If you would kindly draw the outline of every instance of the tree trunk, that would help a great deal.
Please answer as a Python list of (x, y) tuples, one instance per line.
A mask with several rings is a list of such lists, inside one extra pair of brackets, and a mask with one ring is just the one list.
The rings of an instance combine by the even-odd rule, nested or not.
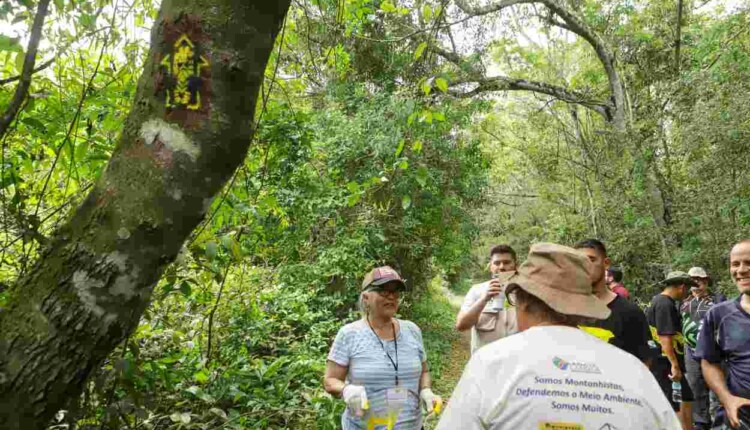
[(28, 275), (18, 280), (10, 292), (7, 306), (0, 314), (0, 429), (43, 429), (53, 415), (79, 395), (88, 376), (136, 326), (165, 267), (174, 259), (186, 238), (207, 212), (213, 198), (244, 159), (251, 140), (257, 96), (274, 42), (289, 5), (289, 0), (165, 0), (151, 34), (151, 50), (139, 83), (135, 101), (110, 162), (91, 192), (66, 225), (58, 230)]

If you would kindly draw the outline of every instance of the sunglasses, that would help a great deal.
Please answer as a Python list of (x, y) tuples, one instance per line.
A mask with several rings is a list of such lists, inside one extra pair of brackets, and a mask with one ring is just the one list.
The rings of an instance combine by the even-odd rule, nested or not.
[(370, 290), (375, 292), (382, 297), (391, 297), (398, 298), (400, 295), (401, 291), (398, 289), (391, 289), (375, 288), (375, 289)]

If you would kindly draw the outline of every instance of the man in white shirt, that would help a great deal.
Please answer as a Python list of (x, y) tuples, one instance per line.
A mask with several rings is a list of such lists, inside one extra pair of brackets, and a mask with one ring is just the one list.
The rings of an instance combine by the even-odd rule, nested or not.
[(460, 331), (471, 329), (471, 350), (472, 354), (479, 348), (489, 343), (517, 332), (515, 317), (515, 311), (511, 309), (498, 309), (499, 306), (493, 306), (493, 299), (504, 302), (504, 296), (502, 295), (501, 280), (496, 278), (503, 272), (515, 272), (517, 263), (515, 251), (509, 245), (497, 245), (490, 250), (490, 256), (489, 269), (492, 275), (493, 279), (479, 284), (473, 285), (465, 297), (462, 307), (458, 314), (456, 322), (456, 329)]
[(588, 319), (606, 319), (611, 312), (605, 303), (593, 294), (591, 282), (591, 264), (585, 255), (571, 248), (553, 244), (534, 244), (525, 263), (504, 284), (511, 305), (515, 306), (519, 333), (486, 346), (473, 355), (462, 376), (438, 425), (437, 430), (508, 430), (512, 429), (557, 430), (645, 429), (681, 430), (680, 422), (648, 368), (634, 356), (576, 328)]

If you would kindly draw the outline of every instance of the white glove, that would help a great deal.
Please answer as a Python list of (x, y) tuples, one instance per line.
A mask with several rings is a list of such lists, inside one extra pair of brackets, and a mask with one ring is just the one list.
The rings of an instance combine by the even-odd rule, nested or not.
[(359, 417), (363, 416), (365, 410), (369, 409), (369, 405), (365, 389), (363, 386), (353, 385), (346, 385), (342, 392), (342, 397), (350, 411), (355, 414), (355, 416)]
[(420, 398), (427, 413), (430, 414), (434, 412), (439, 414), (442, 407), (442, 398), (434, 394), (430, 388), (426, 388), (421, 390), (420, 394)]

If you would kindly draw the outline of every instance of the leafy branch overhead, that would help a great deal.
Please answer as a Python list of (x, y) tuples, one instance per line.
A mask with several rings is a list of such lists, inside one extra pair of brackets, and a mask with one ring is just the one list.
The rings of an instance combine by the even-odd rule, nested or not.
[(595, 52), (608, 79), (609, 98), (605, 100), (593, 98), (586, 93), (568, 88), (543, 82), (499, 76), (488, 76), (486, 72), (477, 67), (473, 58), (468, 58), (453, 50), (445, 49), (438, 40), (430, 40), (428, 45), (429, 49), (457, 67), (459, 77), (452, 82), (451, 94), (461, 97), (469, 97), (492, 91), (528, 91), (546, 95), (567, 103), (577, 104), (592, 110), (622, 131), (626, 125), (626, 98), (622, 80), (616, 64), (616, 57), (601, 36), (597, 33), (560, 0), (508, 0), (497, 2), (491, 2), (483, 6), (474, 6), (466, 0), (455, 0), (456, 5), (469, 19), (497, 13), (516, 5), (538, 3), (547, 8), (551, 15), (545, 18), (548, 23), (573, 33), (585, 40)]

